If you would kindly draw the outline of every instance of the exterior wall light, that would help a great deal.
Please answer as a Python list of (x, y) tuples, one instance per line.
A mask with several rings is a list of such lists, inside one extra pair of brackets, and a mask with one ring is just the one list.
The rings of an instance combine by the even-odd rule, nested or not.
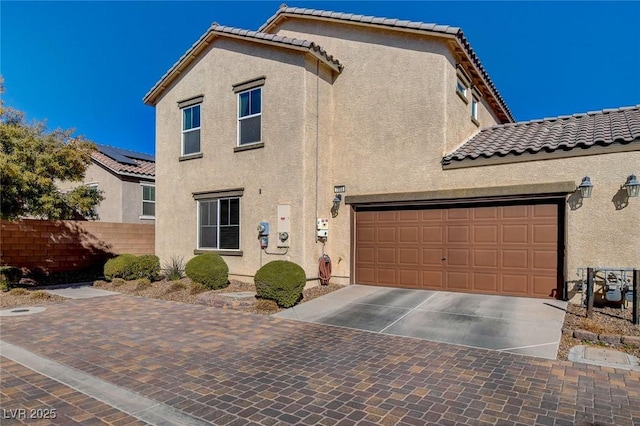
[(588, 176), (585, 176), (582, 180), (581, 184), (577, 187), (580, 191), (582, 198), (590, 198), (593, 186)]
[(339, 206), (340, 208), (340, 203), (342, 199), (342, 195), (341, 194), (337, 194), (334, 198), (333, 200), (333, 204), (331, 210), (332, 217), (334, 218), (338, 216)]
[(628, 197), (638, 197), (640, 194), (640, 183), (635, 174), (634, 176), (633, 174), (628, 177), (626, 182), (624, 186), (626, 189)]

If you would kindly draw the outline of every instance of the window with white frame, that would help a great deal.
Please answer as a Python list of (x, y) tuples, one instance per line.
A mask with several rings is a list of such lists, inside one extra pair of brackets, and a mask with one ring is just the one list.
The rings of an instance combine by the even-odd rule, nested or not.
[(262, 93), (262, 88), (260, 87), (238, 93), (238, 146), (260, 142), (261, 137)]
[(142, 216), (155, 217), (155, 186), (151, 185), (142, 185)]
[(477, 121), (478, 121), (478, 103), (479, 103), (478, 99), (474, 96), (472, 99), (471, 108), (471, 119)]
[(235, 250), (240, 250), (240, 199), (236, 197), (231, 198), (203, 199), (198, 199), (198, 249), (204, 249)]
[(200, 145), (200, 104), (199, 104), (183, 108), (182, 109), (182, 119), (183, 123), (182, 130), (182, 155), (187, 155), (199, 153), (201, 149)]
[(458, 76), (456, 87), (457, 92), (463, 97), (466, 98), (467, 96), (467, 91), (468, 89), (466, 83), (459, 77)]

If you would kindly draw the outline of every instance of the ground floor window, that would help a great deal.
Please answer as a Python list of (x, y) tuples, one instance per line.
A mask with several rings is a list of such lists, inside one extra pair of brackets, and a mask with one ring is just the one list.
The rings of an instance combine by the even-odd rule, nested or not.
[(198, 248), (203, 249), (240, 249), (240, 198), (217, 198), (215, 199), (202, 199), (198, 200)]

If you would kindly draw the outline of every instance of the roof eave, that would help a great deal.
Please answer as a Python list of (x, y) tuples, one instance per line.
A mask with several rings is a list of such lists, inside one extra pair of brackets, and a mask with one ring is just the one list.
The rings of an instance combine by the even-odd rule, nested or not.
[(314, 49), (315, 44), (310, 47), (287, 44), (277, 41), (246, 36), (241, 34), (236, 34), (214, 30), (210, 28), (165, 74), (143, 98), (143, 102), (147, 105), (154, 106), (158, 98), (168, 87), (199, 55), (207, 46), (213, 42), (216, 37), (225, 37), (272, 46), (285, 49), (293, 50), (312, 55), (319, 60), (336, 73), (341, 73), (343, 66), (330, 60), (318, 51)]

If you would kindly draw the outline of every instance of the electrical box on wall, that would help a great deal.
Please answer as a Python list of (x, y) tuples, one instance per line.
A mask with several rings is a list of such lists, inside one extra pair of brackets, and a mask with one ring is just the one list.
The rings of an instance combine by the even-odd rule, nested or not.
[(286, 204), (277, 204), (277, 222), (278, 242), (277, 246), (282, 248), (286, 248), (290, 246), (290, 205)]
[(329, 220), (328, 218), (317, 218), (317, 237), (320, 238), (324, 238), (324, 239), (328, 238)]

